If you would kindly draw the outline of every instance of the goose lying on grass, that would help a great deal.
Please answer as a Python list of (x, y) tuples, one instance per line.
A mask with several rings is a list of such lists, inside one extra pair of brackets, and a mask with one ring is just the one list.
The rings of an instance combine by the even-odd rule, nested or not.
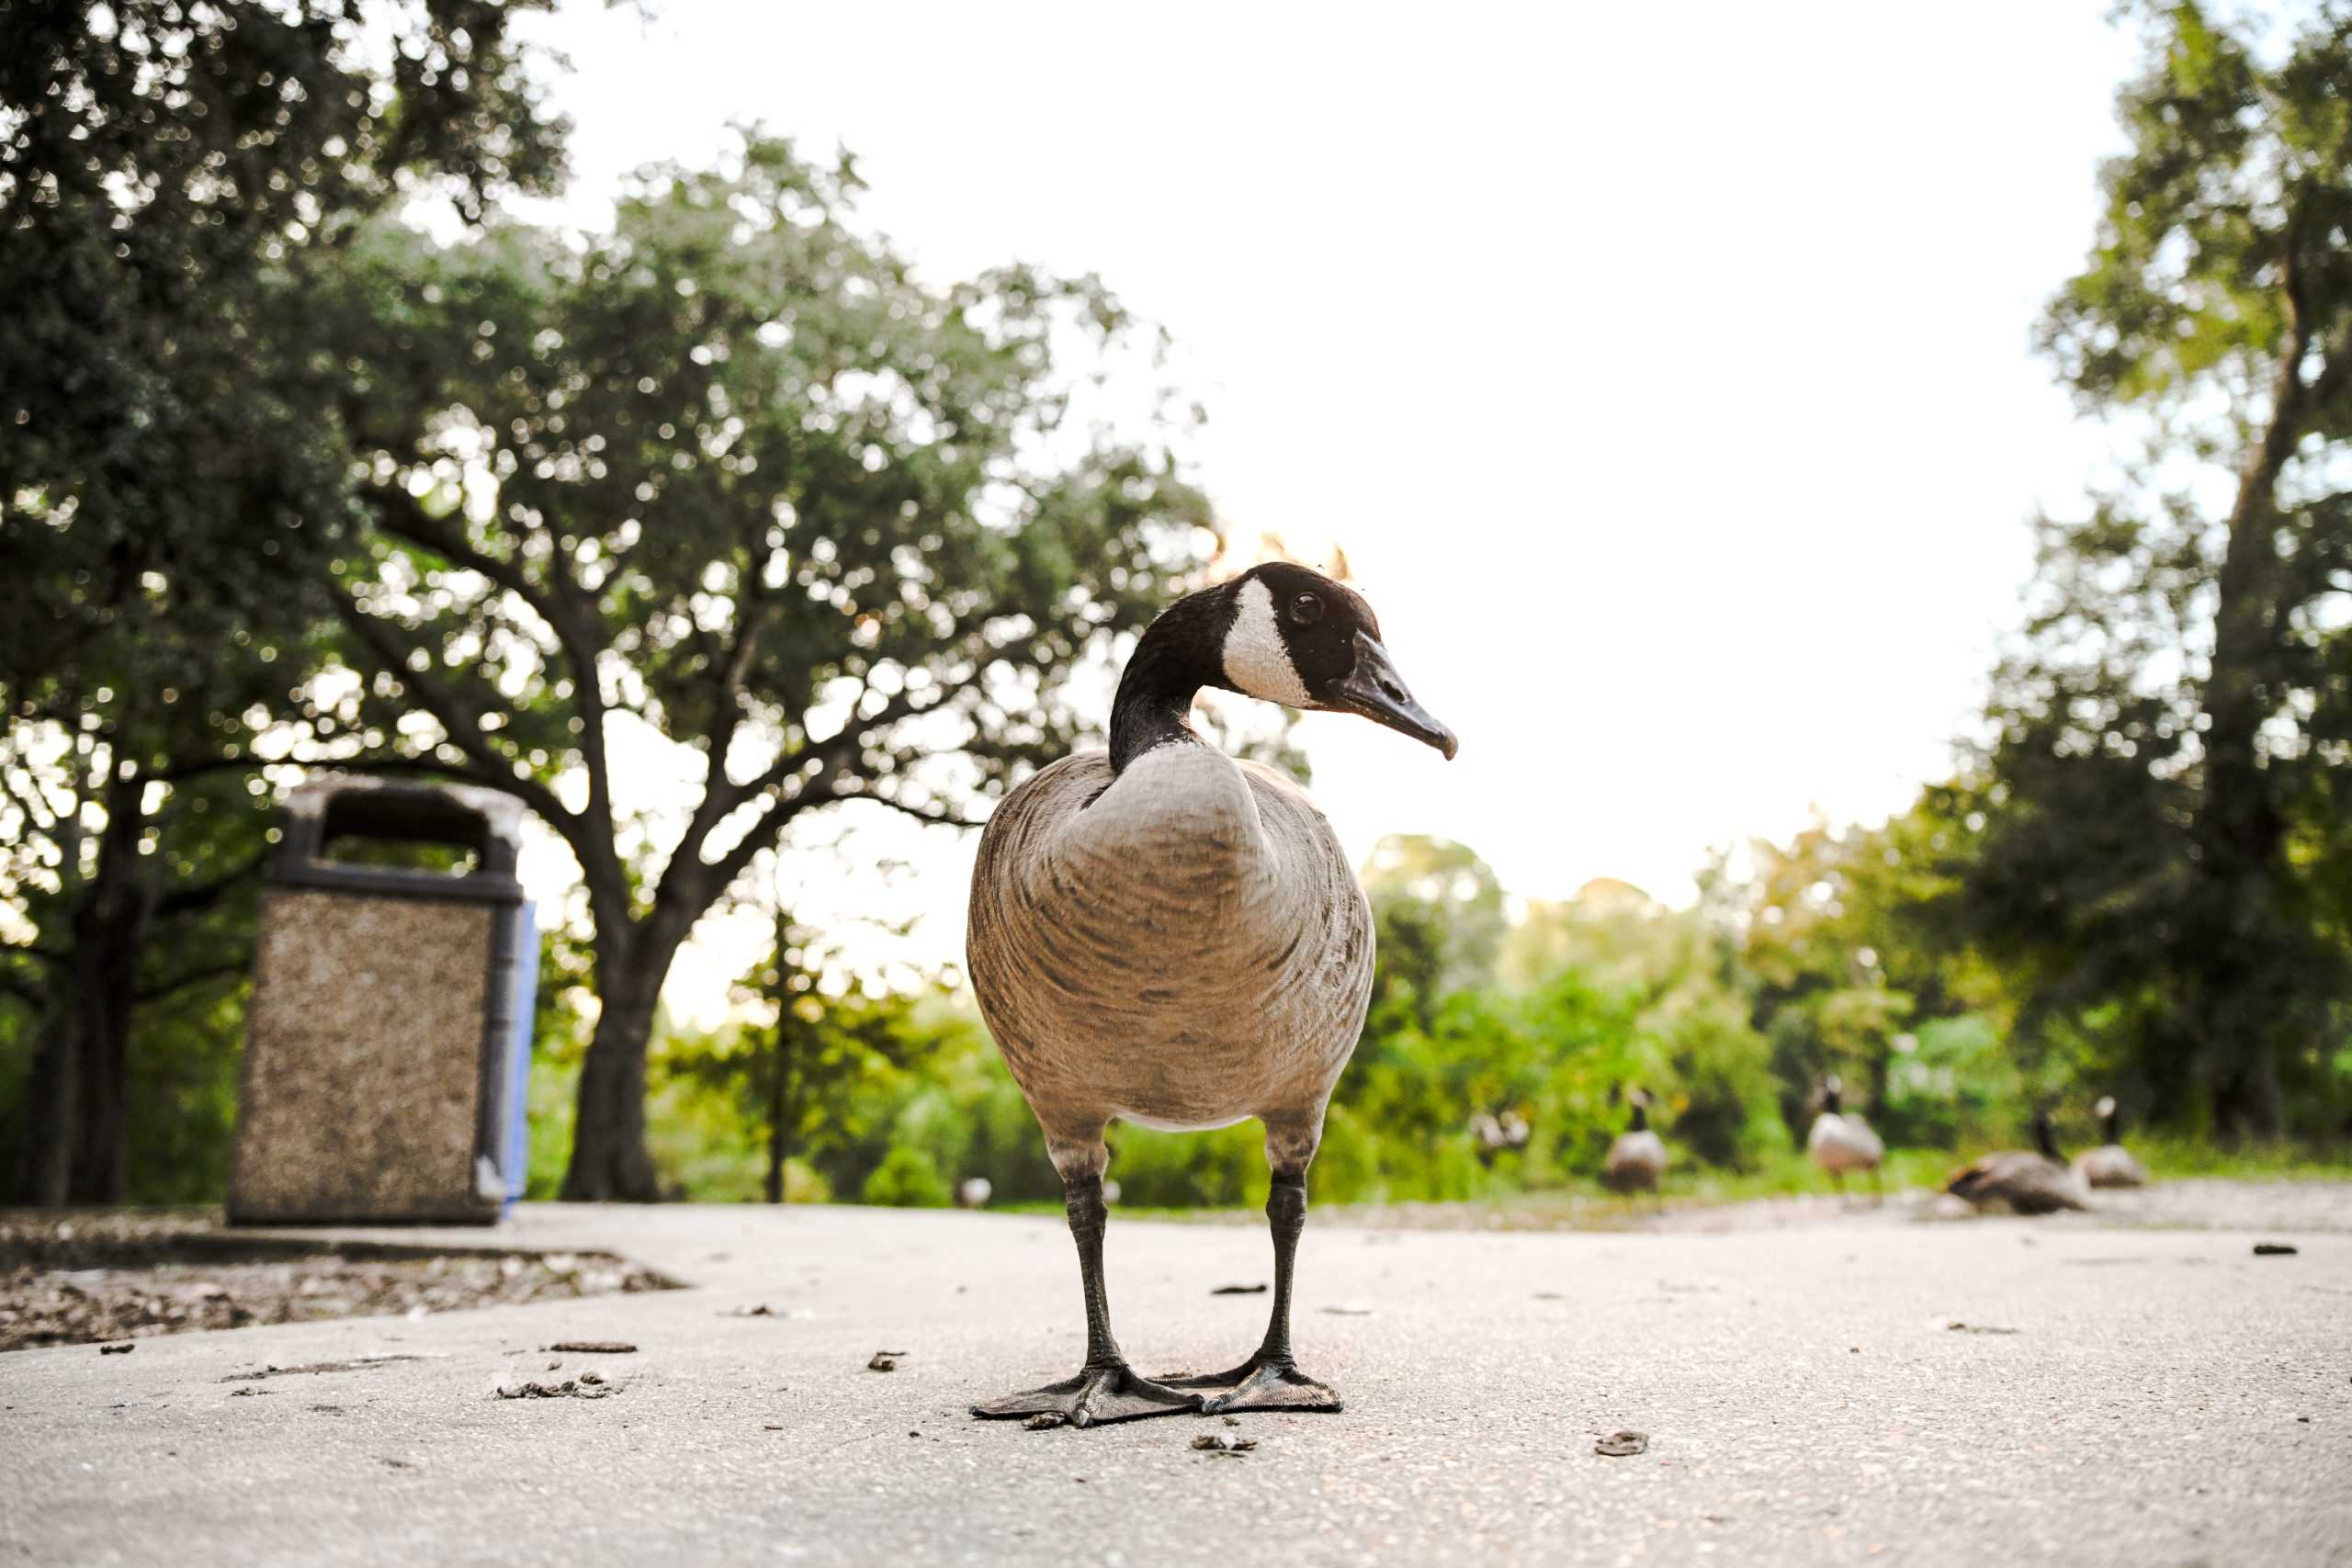
[[(972, 889), (967, 942), (970, 980), (991, 1034), (1044, 1132), (1079, 1254), (1088, 1329), (1086, 1361), (1074, 1378), (973, 1406), (980, 1417), (1057, 1416), (1078, 1427), (1188, 1410), (1339, 1410), (1339, 1395), (1296, 1370), (1290, 1341), (1293, 1265), (1306, 1211), (1306, 1174), (1319, 1143), (1328, 1099), (1363, 1025), (1374, 968), (1371, 910), (1337, 837), (1305, 793), (1283, 775), (1214, 750), (1186, 722), (1197, 692), (1212, 685), (1296, 707), (1358, 713), (1453, 757), (1456, 738), (1416, 703), (1388, 659), (1372, 607), (1354, 591), (1300, 566), (1274, 562), (1173, 604), (1142, 636), (1124, 672), (1113, 708), (1110, 751), (1067, 756), (1024, 781), (994, 813), (981, 839)], [(1113, 1336), (1103, 1279), (1105, 1125), (1114, 1118), (1176, 1131), (1216, 1128), (1256, 1116), (1263, 1123), (1272, 1185), (1267, 1207), (1275, 1260), (1271, 1321), (1261, 1347), (1241, 1365), (1213, 1377), (1147, 1380), (1131, 1370)]]

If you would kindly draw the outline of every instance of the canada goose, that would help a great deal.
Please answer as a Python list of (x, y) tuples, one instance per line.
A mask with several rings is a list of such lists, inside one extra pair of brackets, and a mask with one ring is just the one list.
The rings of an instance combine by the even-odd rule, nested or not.
[(2094, 1111), (2099, 1119), (2106, 1142), (2102, 1146), (2083, 1152), (2075, 1157), (2074, 1170), (2091, 1188), (2135, 1188), (2146, 1185), (2149, 1179), (2144, 1167), (2120, 1143), (2120, 1116), (2116, 1099), (2106, 1095), (2098, 1101)]
[(1811, 1127), (1807, 1141), (1807, 1152), (1813, 1162), (1827, 1173), (1841, 1194), (1846, 1173), (1865, 1170), (1871, 1175), (1874, 1191), (1879, 1188), (1879, 1170), (1884, 1156), (1883, 1143), (1859, 1115), (1842, 1111), (1842, 1082), (1834, 1075), (1826, 1079), (1823, 1089), (1823, 1107)]
[(1953, 1175), (1945, 1190), (1981, 1208), (2003, 1203), (2018, 1214), (2034, 1215), (2089, 1208), (2086, 1183), (2064, 1163), (2047, 1111), (2036, 1111), (2033, 1120), (2037, 1151), (2003, 1151), (1986, 1155)]
[(1628, 1129), (1612, 1142), (1605, 1160), (1602, 1180), (1613, 1192), (1631, 1193), (1641, 1190), (1656, 1193), (1669, 1156), (1662, 1139), (1648, 1127), (1647, 1111), (1650, 1101), (1647, 1093), (1636, 1089), (1630, 1096), (1633, 1109)]
[(1490, 1168), (1498, 1156), (1506, 1150), (1525, 1147), (1531, 1135), (1531, 1130), (1523, 1116), (1514, 1110), (1506, 1110), (1498, 1115), (1482, 1111), (1472, 1117), (1472, 1131), (1477, 1141), (1476, 1156), (1482, 1165)]
[(956, 1189), (956, 1201), (959, 1206), (967, 1209), (985, 1208), (992, 1195), (992, 1182), (986, 1177), (972, 1177), (961, 1182)]
[[(972, 1407), (981, 1417), (1057, 1416), (1078, 1427), (1187, 1410), (1339, 1410), (1339, 1396), (1295, 1369), (1289, 1331), (1294, 1258), (1306, 1213), (1306, 1174), (1320, 1139), (1328, 1098), (1359, 1036), (1373, 987), (1374, 932), (1369, 906), (1334, 832), (1301, 789), (1275, 771), (1229, 758), (1202, 740), (1186, 721), (1198, 691), (1211, 685), (1295, 707), (1357, 713), (1453, 756), (1456, 738), (1416, 703), (1385, 651), (1374, 610), (1356, 592), (1303, 567), (1277, 561), (1175, 602), (1146, 630), (1123, 672), (1112, 713), (1109, 751), (1072, 754), (1044, 768), (1006, 796), (983, 832), (974, 874), (967, 936), (968, 973), (989, 1031), (1044, 1132), (1079, 1253), (1089, 1332), (1086, 1362), (1075, 1378)], [(1256, 1116), (1264, 1125), (1275, 1270), (1271, 1321), (1261, 1348), (1241, 1366), (1211, 1377), (1147, 1380), (1129, 1368), (1112, 1335), (1103, 1280), (1105, 1126), (1114, 1117), (1173, 1131), (1216, 1128)]]

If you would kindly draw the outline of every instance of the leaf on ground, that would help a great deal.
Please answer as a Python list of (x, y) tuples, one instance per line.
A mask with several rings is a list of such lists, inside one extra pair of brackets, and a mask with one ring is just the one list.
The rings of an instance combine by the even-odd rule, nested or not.
[(1977, 1335), (2013, 1336), (2021, 1333), (2018, 1328), (1972, 1324), (1954, 1319), (1947, 1325), (1947, 1331)]
[(872, 1355), (866, 1366), (867, 1371), (881, 1372), (888, 1372), (896, 1370), (899, 1359), (909, 1353), (898, 1350), (878, 1350)]
[(1367, 1305), (1348, 1303), (1323, 1306), (1320, 1310), (1325, 1314), (1352, 1316), (1371, 1315), (1374, 1309)]
[(1270, 1287), (1264, 1282), (1248, 1284), (1228, 1284), (1213, 1288), (1209, 1293), (1214, 1296), (1233, 1295), (1250, 1295), (1267, 1292)]
[(1229, 1457), (1238, 1457), (1255, 1450), (1258, 1445), (1255, 1438), (1229, 1438), (1218, 1432), (1195, 1436), (1191, 1444), (1192, 1450)]
[(629, 1342), (603, 1340), (564, 1340), (544, 1347), (550, 1353), (609, 1354), (636, 1354), (639, 1347)]
[(1598, 1455), (1608, 1457), (1625, 1457), (1638, 1455), (1645, 1451), (1648, 1441), (1648, 1434), (1630, 1429), (1622, 1429), (1596, 1441), (1594, 1452)]
[(1030, 1416), (1023, 1423), (1024, 1429), (1035, 1431), (1051, 1429), (1067, 1424), (1067, 1417), (1059, 1413), (1045, 1412)]
[(501, 1400), (554, 1398), (598, 1399), (618, 1393), (621, 1390), (598, 1379), (593, 1383), (584, 1383), (580, 1380), (566, 1380), (559, 1384), (529, 1381), (514, 1383), (502, 1383), (495, 1390), (495, 1396)]
[(2253, 1246), (2253, 1254), (2257, 1257), (2271, 1256), (2293, 1256), (2298, 1254), (2299, 1248), (2292, 1245), (2260, 1241)]
[(103, 1355), (129, 1354), (137, 1348), (133, 1343), (101, 1345), (98, 1351)]

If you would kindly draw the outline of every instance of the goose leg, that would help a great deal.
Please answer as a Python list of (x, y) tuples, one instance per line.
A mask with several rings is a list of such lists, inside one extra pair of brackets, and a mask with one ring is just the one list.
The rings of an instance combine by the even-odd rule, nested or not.
[(972, 1415), (985, 1419), (1054, 1416), (1077, 1427), (1199, 1410), (1202, 1397), (1147, 1380), (1130, 1369), (1112, 1335), (1102, 1267), (1102, 1245), (1108, 1213), (1102, 1196), (1101, 1164), (1066, 1179), (1066, 1208), (1080, 1259), (1088, 1329), (1086, 1363), (1074, 1378), (971, 1406)]
[(1248, 1361), (1227, 1371), (1202, 1376), (1172, 1376), (1160, 1381), (1174, 1388), (1218, 1389), (1201, 1407), (1205, 1415), (1250, 1410), (1338, 1412), (1343, 1407), (1337, 1393), (1298, 1371), (1292, 1352), (1290, 1330), (1293, 1274), (1297, 1244), (1305, 1226), (1307, 1204), (1304, 1165), (1296, 1170), (1274, 1172), (1267, 1210), (1274, 1249), (1275, 1271), (1270, 1322), (1263, 1342)]

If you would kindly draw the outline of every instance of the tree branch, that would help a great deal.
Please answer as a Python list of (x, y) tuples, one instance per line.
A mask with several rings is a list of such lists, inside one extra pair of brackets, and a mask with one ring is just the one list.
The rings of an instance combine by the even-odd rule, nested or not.
[(207, 881), (187, 885), (164, 893), (157, 901), (155, 911), (159, 916), (193, 912), (209, 907), (239, 884), (253, 875), (266, 862), (268, 852), (262, 851), (246, 857), (218, 875)]
[(174, 784), (210, 773), (231, 771), (253, 772), (275, 764), (267, 760), (247, 754), (171, 763), (143, 775), (148, 781)]
[(598, 668), (602, 649), (585, 628), (596, 624), (594, 614), (564, 568), (561, 547), (551, 540), (548, 585), (534, 582), (518, 561), (491, 555), (457, 532), (426, 516), (412, 499), (401, 495), (396, 500), (380, 492), (374, 505), (385, 533), (481, 574), (522, 600), (553, 632), (571, 671), (574, 694), (581, 710), (582, 759), (590, 780), (589, 811), (610, 837), (612, 816), (609, 762), (604, 732), (605, 707)]
[(967, 829), (980, 829), (986, 826), (985, 818), (968, 818), (943, 807), (919, 806), (889, 796), (865, 791), (838, 792), (831, 798), (842, 801), (866, 801), (885, 807), (926, 823)]
[(38, 1012), (44, 1011), (49, 1004), (49, 998), (41, 989), (12, 970), (0, 967), (0, 998), (11, 998)]
[(366, 612), (348, 592), (337, 589), (333, 598), (338, 615), (367, 648), (381, 670), (407, 686), (443, 729), (449, 742), (466, 754), (474, 766), (459, 775), (518, 796), (579, 850), (586, 837), (582, 819), (537, 780), (514, 774), (510, 761), (482, 739), (480, 716), (461, 696), (426, 673), (408, 668), (399, 639), (390, 635), (387, 622)]
[(141, 987), (135, 994), (134, 1000), (142, 1003), (156, 1001), (207, 981), (231, 976), (243, 977), (250, 971), (252, 954), (248, 953), (232, 959), (206, 964), (151, 987)]

